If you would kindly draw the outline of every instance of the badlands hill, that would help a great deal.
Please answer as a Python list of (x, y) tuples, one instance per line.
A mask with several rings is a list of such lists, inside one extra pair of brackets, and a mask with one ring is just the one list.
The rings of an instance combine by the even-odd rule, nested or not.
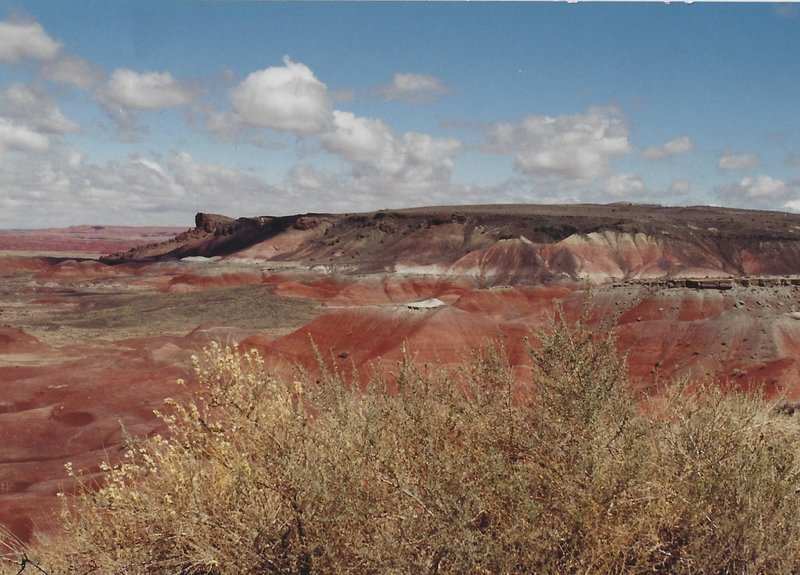
[(627, 355), (631, 385), (646, 394), (657, 393), (678, 378), (709, 379), (731, 390), (752, 390), (792, 402), (800, 400), (800, 215), (703, 207), (681, 208), (621, 204), (615, 205), (438, 207), (351, 214), (313, 214), (236, 218), (198, 213), (193, 229), (83, 227), (48, 231), (0, 232), (0, 524), (23, 540), (54, 529), (60, 503), (55, 493), (71, 486), (63, 465), (68, 461), (92, 478), (102, 458), (123, 454), (124, 434), (151, 435), (163, 429), (153, 413), (167, 397), (184, 393), (174, 382), (191, 374), (192, 356), (213, 341), (258, 350), (275, 374), (320, 373), (314, 346), (327, 365), (363, 382), (374, 372), (391, 374), (405, 353), (422, 362), (453, 366), (487, 340), (500, 341), (520, 387), (531, 381), (531, 364), (523, 338), (551, 327), (559, 308), (570, 321), (588, 312), (588, 322), (599, 330), (614, 329), (619, 351)]
[(705, 207), (674, 208), (648, 205), (616, 204), (546, 206), (518, 205), (439, 207), (352, 214), (309, 214), (279, 217), (232, 218), (200, 213), (196, 217), (196, 227), (168, 240), (109, 255), (101, 260), (108, 264), (170, 260), (189, 256), (222, 257), (247, 260), (303, 262), (330, 271), (349, 273), (404, 273), (469, 277), (492, 285), (562, 281), (650, 278), (715, 277), (794, 274), (800, 272), (800, 215)]

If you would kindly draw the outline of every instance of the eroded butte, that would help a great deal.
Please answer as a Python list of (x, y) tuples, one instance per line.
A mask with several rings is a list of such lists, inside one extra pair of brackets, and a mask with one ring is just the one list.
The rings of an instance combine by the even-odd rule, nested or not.
[(183, 393), (175, 381), (190, 374), (191, 356), (213, 341), (260, 349), (272, 370), (289, 375), (299, 367), (312, 373), (318, 368), (312, 346), (320, 350), (325, 361), (364, 381), (375, 371), (391, 371), (405, 351), (420, 362), (452, 364), (488, 339), (501, 340), (522, 386), (531, 378), (524, 337), (551, 324), (558, 308), (571, 320), (588, 311), (590, 321), (603, 329), (616, 328), (619, 349), (627, 354), (632, 384), (650, 394), (679, 377), (713, 378), (732, 390), (750, 389), (800, 398), (800, 216), (775, 212), (631, 205), (524, 206), (425, 207), (357, 214), (309, 214), (281, 217), (232, 218), (198, 213), (193, 229), (82, 227), (63, 230), (0, 232), (0, 522), (24, 540), (53, 529), (60, 506), (56, 493), (71, 486), (63, 465), (68, 461), (91, 476), (102, 459), (117, 457), (126, 433), (145, 436), (161, 430), (154, 412), (165, 398)]

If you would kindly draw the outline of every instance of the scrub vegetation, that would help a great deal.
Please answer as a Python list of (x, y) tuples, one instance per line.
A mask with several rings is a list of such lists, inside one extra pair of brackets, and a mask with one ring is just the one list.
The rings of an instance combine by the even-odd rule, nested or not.
[(494, 573), (790, 573), (800, 572), (800, 425), (786, 405), (749, 394), (724, 392), (717, 383), (677, 382), (644, 399), (630, 392), (625, 359), (616, 352), (613, 336), (559, 321), (551, 332), (531, 338), (534, 386), (518, 385), (498, 343), (474, 351), (456, 371), (418, 364), (410, 356), (388, 377), (360, 383), (325, 365), (319, 381), (303, 375), (285, 382), (266, 374), (259, 353), (212, 345), (195, 359), (195, 378), (185, 383), (194, 393), (191, 401), (168, 401), (160, 414), (169, 429), (162, 437), (131, 438), (123, 458), (105, 463), (100, 477), (70, 470), (79, 482), (76, 497), (65, 496), (62, 537), (16, 554), (7, 546), (8, 572), (135, 574)]

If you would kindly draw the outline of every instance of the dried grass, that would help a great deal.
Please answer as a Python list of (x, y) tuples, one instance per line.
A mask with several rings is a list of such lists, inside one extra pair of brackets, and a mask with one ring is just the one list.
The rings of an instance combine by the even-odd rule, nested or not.
[(641, 405), (628, 389), (625, 360), (616, 353), (612, 335), (599, 337), (581, 324), (570, 326), (561, 321), (531, 347), (536, 387), (517, 388), (501, 347), (490, 343), (467, 358), (460, 369), (448, 372), (405, 359), (389, 382), (376, 379), (364, 385), (347, 384), (340, 373), (326, 370), (322, 381), (280, 381), (266, 374), (258, 353), (211, 345), (195, 362), (194, 401), (168, 401), (161, 416), (170, 428), (166, 437), (131, 439), (123, 462), (106, 465), (102, 485), (88, 480), (75, 498), (65, 497), (64, 536), (25, 553), (50, 574), (227, 574), (286, 573), (794, 573), (800, 572), (800, 522), (796, 509), (800, 480), (800, 425), (769, 402), (753, 395), (725, 394), (716, 385), (679, 383)]

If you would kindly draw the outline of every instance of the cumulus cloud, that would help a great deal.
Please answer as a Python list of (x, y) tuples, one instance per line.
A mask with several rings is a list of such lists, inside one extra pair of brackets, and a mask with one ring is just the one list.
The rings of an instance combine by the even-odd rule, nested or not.
[(379, 169), (390, 169), (399, 159), (394, 155), (395, 139), (389, 126), (380, 120), (357, 117), (350, 112), (333, 111), (334, 129), (321, 135), (321, 139), (326, 148), (349, 161), (372, 166)]
[(761, 175), (754, 177), (745, 177), (739, 182), (716, 187), (715, 191), (717, 196), (725, 202), (747, 207), (758, 208), (768, 208), (773, 207), (786, 200), (792, 194), (789, 186), (783, 181), (767, 175)]
[(46, 92), (43, 86), (14, 83), (6, 90), (0, 91), (0, 116), (4, 117), (27, 127), (35, 131), (53, 134), (59, 134), (76, 132), (81, 129), (76, 123), (64, 116), (60, 109), (51, 99)]
[(325, 84), (318, 80), (310, 69), (303, 64), (294, 62), (286, 55), (283, 66), (268, 68), (252, 73), (228, 93), (232, 106), (231, 120), (254, 127), (268, 128), (300, 134), (318, 133), (325, 130), (332, 122), (331, 100)]
[(718, 163), (718, 170), (721, 172), (742, 171), (757, 167), (761, 161), (759, 156), (751, 153), (726, 153), (721, 156)]
[[(384, 121), (358, 116), (352, 113), (333, 109), (333, 97), (327, 88), (305, 64), (294, 62), (287, 55), (282, 66), (267, 68), (251, 74), (227, 93), (232, 106), (229, 111), (206, 111), (206, 129), (223, 138), (253, 138), (254, 131), (265, 128), (301, 136), (349, 164), (349, 172), (335, 178), (338, 183), (346, 181), (355, 189), (360, 187), (373, 189), (368, 193), (399, 194), (415, 193), (422, 189), (430, 190), (448, 184), (456, 158), (461, 152), (461, 141), (411, 132), (398, 135)], [(290, 189), (301, 189), (308, 182), (320, 182), (321, 174), (306, 167), (294, 171), (294, 176), (288, 179)], [(325, 178), (331, 186), (329, 173)]]
[(572, 185), (582, 185), (603, 179), (609, 175), (615, 158), (630, 152), (631, 148), (628, 137), (629, 130), (627, 123), (615, 109), (594, 107), (585, 114), (563, 115), (558, 117), (540, 116), (527, 116), (520, 124), (498, 123), (486, 127), (487, 150), (496, 153), (513, 155), (515, 159), (515, 169), (535, 179), (546, 178), (558, 178)]
[(135, 110), (155, 110), (188, 104), (192, 97), (192, 90), (179, 82), (168, 72), (149, 72), (141, 73), (128, 69), (118, 69), (113, 72), (102, 92), (106, 104), (111, 107), (129, 108)]
[(682, 136), (664, 143), (662, 146), (646, 148), (642, 153), (645, 158), (656, 161), (675, 156), (689, 153), (693, 151), (693, 143), (690, 137), (686, 136)]
[(623, 174), (616, 174), (610, 177), (606, 182), (604, 190), (607, 195), (616, 198), (627, 198), (639, 195), (643, 193), (645, 189), (645, 184), (641, 177), (634, 174), (625, 173)]
[(434, 100), (448, 93), (451, 89), (438, 78), (429, 75), (410, 73), (397, 73), (390, 84), (380, 86), (373, 91), (388, 101), (398, 100), (410, 102), (421, 102)]
[(17, 124), (5, 118), (0, 117), (0, 151), (9, 150), (13, 150), (33, 152), (40, 152), (48, 149), (50, 145), (48, 137), (33, 130), (26, 126)]
[(325, 149), (338, 155), (343, 159), (395, 183), (420, 184), (436, 184), (449, 179), (454, 165), (454, 158), (461, 152), (461, 144), (457, 139), (437, 138), (424, 134), (409, 132), (397, 138), (388, 126), (380, 120), (358, 117), (348, 112), (334, 111), (334, 125), (332, 130), (321, 135), (320, 139)]
[(140, 134), (148, 132), (148, 127), (138, 121), (142, 112), (185, 106), (192, 102), (197, 92), (192, 86), (178, 81), (168, 72), (139, 72), (122, 68), (114, 71), (103, 86), (96, 91), (96, 96), (116, 123), (118, 137), (124, 141), (132, 142), (137, 140)]
[(49, 60), (55, 58), (62, 49), (62, 45), (47, 34), (40, 24), (33, 22), (15, 22), (1, 21), (0, 26), (0, 60), (14, 64), (26, 59), (41, 60)]
[(40, 72), (41, 76), (46, 80), (65, 85), (71, 86), (83, 90), (88, 90), (100, 84), (103, 80), (105, 75), (103, 71), (75, 55), (62, 55), (55, 59), (44, 64)]

